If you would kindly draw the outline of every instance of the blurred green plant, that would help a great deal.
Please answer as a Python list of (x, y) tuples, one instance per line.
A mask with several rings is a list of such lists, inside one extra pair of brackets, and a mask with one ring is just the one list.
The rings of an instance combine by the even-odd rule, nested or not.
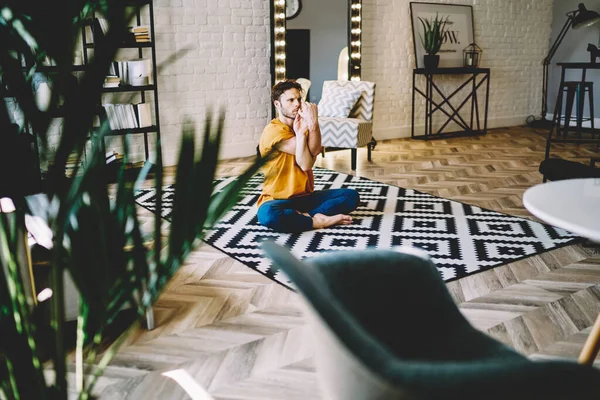
[(446, 33), (449, 16), (440, 18), (436, 12), (435, 18), (425, 19), (418, 17), (424, 31), (420, 35), (422, 45), (427, 54), (434, 55), (438, 53), (444, 41), (444, 38)]
[[(201, 153), (196, 153), (194, 124), (186, 121), (176, 173), (174, 211), (166, 244), (161, 241), (161, 221), (163, 174), (159, 140), (157, 146), (154, 183), (157, 191), (153, 232), (148, 238), (142, 233), (136, 211), (134, 196), (136, 187), (147, 178), (152, 165), (148, 162), (134, 178), (123, 167), (118, 172), (114, 192), (109, 191), (105, 174), (105, 156), (101, 144), (110, 130), (107, 121), (88, 139), (98, 107), (105, 76), (125, 35), (130, 16), (125, 1), (72, 1), (58, 14), (52, 2), (7, 2), (0, 11), (0, 73), (3, 95), (14, 97), (33, 134), (41, 141), (41, 157), (51, 161), (43, 198), (24, 196), (33, 192), (17, 185), (4, 187), (0, 196), (10, 196), (15, 204), (15, 210), (0, 209), (0, 359), (0, 399), (67, 399), (67, 347), (64, 342), (64, 272), (69, 273), (80, 296), (75, 349), (75, 387), (80, 399), (90, 398), (96, 382), (131, 330), (137, 325), (206, 230), (236, 202), (239, 190), (262, 165), (258, 160), (235, 181), (217, 194), (212, 194), (224, 122), (224, 112), (220, 111), (216, 124), (210, 112), (206, 117)], [(38, 308), (24, 271), (29, 268), (21, 255), (25, 246), (26, 214), (49, 228), (50, 271), (52, 295), (50, 299), (50, 338), (42, 341), (39, 334), (42, 328), (36, 314)], [(73, 83), (71, 67), (75, 41), (84, 21), (94, 12), (101, 12), (112, 27), (102, 42), (96, 44), (94, 57), (80, 81)], [(52, 112), (40, 110), (35, 103), (31, 77), (47, 57), (55, 62), (54, 72), (45, 74), (53, 87), (49, 110), (55, 109), (59, 98), (63, 99), (63, 123), (59, 145), (55, 152), (49, 150), (48, 135)], [(105, 350), (104, 343), (109, 328), (121, 310), (128, 307), (135, 309), (139, 318)], [(17, 127), (9, 117), (5, 101), (0, 106), (0, 141), (3, 134), (28, 135), (22, 127)], [(74, 154), (82, 161), (87, 140), (93, 142), (88, 154), (69, 180), (64, 176), (69, 155)], [(15, 159), (30, 151), (28, 146), (8, 148), (2, 144), (2, 154)], [(123, 140), (126, 165), (129, 152), (128, 140)]]

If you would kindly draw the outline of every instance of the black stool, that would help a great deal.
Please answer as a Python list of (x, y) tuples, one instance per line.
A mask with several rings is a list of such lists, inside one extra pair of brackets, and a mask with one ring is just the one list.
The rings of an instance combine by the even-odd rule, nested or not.
[[(569, 125), (572, 118), (572, 111), (574, 100), (576, 103), (576, 111), (575, 118), (577, 122), (578, 131), (579, 130), (583, 121), (591, 121), (591, 127), (594, 128), (594, 114), (593, 91), (593, 82), (584, 82), (583, 85), (584, 94), (581, 93), (581, 89), (582, 83), (579, 81), (565, 81), (560, 89), (561, 93), (559, 96), (559, 103), (556, 105), (559, 112), (558, 121), (558, 129), (560, 132), (560, 121), (563, 120), (564, 124), (562, 130), (562, 136), (565, 137), (568, 133)], [(588, 91), (589, 117), (583, 117), (583, 104), (580, 104), (581, 101), (585, 102), (585, 91)], [(562, 98), (566, 92), (565, 114), (563, 118), (559, 115), (562, 107)]]

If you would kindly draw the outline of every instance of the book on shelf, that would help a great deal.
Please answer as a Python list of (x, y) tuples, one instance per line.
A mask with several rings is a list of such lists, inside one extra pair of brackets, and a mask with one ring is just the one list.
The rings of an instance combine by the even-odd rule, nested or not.
[(117, 158), (116, 160), (109, 164), (108, 163), (105, 165), (109, 168), (105, 171), (114, 177), (114, 173), (115, 175), (122, 167), (125, 171), (126, 174), (128, 171), (137, 173), (138, 172), (133, 170), (138, 170), (144, 167), (146, 161), (141, 161), (124, 163), (121, 154), (121, 158)]
[(97, 17), (94, 19), (98, 20), (99, 23), (103, 34), (105, 35), (108, 33), (109, 29), (109, 24), (108, 20), (102, 17)]
[(117, 152), (113, 150), (106, 153), (106, 157), (105, 157), (107, 166), (108, 164), (113, 165), (122, 164), (124, 155)]
[[(73, 177), (75, 171), (77, 166), (81, 167), (84, 162), (84, 157), (81, 157), (79, 163), (77, 163), (78, 155), (75, 153), (73, 153), (68, 156), (64, 169), (65, 168), (64, 172), (66, 177)], [(54, 161), (49, 161), (47, 170), (50, 171), (54, 165)], [(82, 168), (79, 167), (78, 174), (82, 174)]]
[(117, 153), (113, 151), (111, 151), (107, 153), (106, 152), (105, 159), (106, 164), (109, 164), (115, 161), (116, 159), (116, 155)]
[(150, 32), (147, 26), (130, 26), (128, 29), (128, 33), (126, 37), (125, 42), (134, 43), (139, 43), (150, 42)]
[(128, 27), (128, 31), (132, 33), (145, 33), (149, 32), (149, 27), (144, 25), (136, 25), (134, 26), (130, 26)]
[(90, 24), (85, 26), (85, 37), (86, 43), (97, 43), (103, 39), (109, 30), (109, 25), (108, 20), (102, 17), (96, 17), (90, 20)]
[(137, 169), (141, 168), (145, 165), (146, 161), (139, 161), (137, 162), (129, 163), (125, 164), (125, 168), (128, 169)]
[(150, 103), (126, 104), (113, 104), (107, 103), (103, 105), (111, 130), (117, 130), (141, 128), (152, 126), (152, 120), (150, 107)]
[(114, 87), (118, 87), (120, 84), (121, 79), (118, 76), (114, 75), (109, 75), (105, 77), (105, 81), (104, 82), (103, 87), (108, 88)]
[(110, 129), (112, 130), (116, 130), (117, 128), (117, 121), (115, 116), (113, 115), (114, 111), (112, 104), (103, 104), (103, 107), (105, 111), (109, 125)]
[(150, 105), (149, 103), (139, 103), (133, 105), (134, 111), (137, 119), (138, 127), (142, 128), (144, 127), (148, 127), (152, 125), (152, 121)]
[(125, 38), (124, 43), (125, 45), (130, 44), (143, 43), (147, 43), (151, 42), (150, 36), (146, 34), (140, 35), (136, 35), (130, 34)]
[(78, 65), (82, 64), (84, 60), (88, 63), (92, 61), (94, 57), (94, 47), (90, 48), (89, 45), (93, 45), (102, 42), (109, 29), (109, 24), (108, 20), (102, 17), (97, 17), (93, 18), (90, 18), (82, 28), (81, 34), (77, 35), (76, 42), (74, 47), (75, 49), (74, 64)]
[(109, 68), (109, 74), (119, 77), (121, 83), (125, 85), (129, 85), (128, 74), (128, 66), (126, 61), (113, 61)]

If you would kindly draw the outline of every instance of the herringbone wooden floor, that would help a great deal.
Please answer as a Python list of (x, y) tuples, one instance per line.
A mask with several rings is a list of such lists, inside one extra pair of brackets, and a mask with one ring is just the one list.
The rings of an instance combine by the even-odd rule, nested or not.
[[(299, 309), (297, 295), (207, 245), (201, 245), (189, 258), (156, 305), (156, 327), (153, 331), (139, 330), (120, 351), (100, 382), (98, 392), (103, 399), (185, 399), (190, 398), (177, 382), (161, 374), (177, 369), (181, 375), (190, 377), (217, 399), (319, 399), (312, 355), (311, 338)], [(451, 282), (447, 285), (464, 315), (478, 328), (534, 359), (562, 358), (575, 359), (600, 309), (600, 257), (595, 249), (572, 245)], [(514, 215), (533, 218), (523, 207), (522, 195), (527, 188), (542, 181), (537, 169), (544, 153), (545, 138), (527, 128), (492, 129), (486, 136), (432, 141), (394, 140), (379, 142), (373, 153), (373, 163), (367, 163), (365, 149), (359, 150), (357, 175)], [(336, 151), (317, 161), (319, 166), (350, 173), (350, 151)], [(237, 175), (249, 164), (249, 159), (223, 161), (219, 170), (219, 175)], [(559, 154), (572, 159), (588, 157), (591, 150), (565, 147)], [(145, 210), (139, 211), (149, 225), (153, 217)]]

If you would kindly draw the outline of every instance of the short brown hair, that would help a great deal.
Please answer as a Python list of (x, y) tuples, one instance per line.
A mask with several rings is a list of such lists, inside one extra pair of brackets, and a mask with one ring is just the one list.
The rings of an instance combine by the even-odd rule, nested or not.
[(303, 90), (301, 85), (293, 79), (287, 79), (282, 81), (281, 81), (273, 86), (271, 93), (272, 101), (278, 101), (283, 93), (291, 89), (295, 89), (299, 90), (302, 95)]

